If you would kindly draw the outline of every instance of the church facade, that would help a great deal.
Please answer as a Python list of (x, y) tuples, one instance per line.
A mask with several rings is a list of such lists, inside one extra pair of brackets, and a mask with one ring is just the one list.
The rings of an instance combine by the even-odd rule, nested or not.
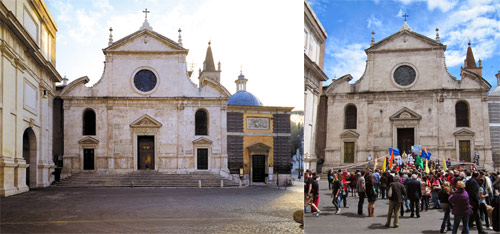
[(370, 154), (375, 158), (386, 156), (389, 147), (399, 148), (401, 152), (409, 152), (412, 145), (420, 144), (433, 154), (434, 159), (444, 156), (455, 161), (472, 161), (472, 155), (475, 151), (481, 155), (480, 166), (492, 168), (492, 156), (488, 118), (488, 90), (492, 87), (481, 75), (481, 61), (476, 65), (470, 43), (464, 67), (461, 69), (460, 80), (448, 73), (446, 66), (444, 53), (447, 47), (441, 43), (437, 31), (435, 40), (412, 31), (406, 22), (398, 32), (376, 43), (373, 36), (371, 46), (365, 50), (367, 57), (365, 72), (358, 81), (351, 83), (352, 75), (346, 75), (335, 80), (326, 88), (325, 95), (328, 101), (322, 106), (327, 112), (324, 166), (328, 167), (352, 163), (365, 162)]
[(178, 43), (155, 32), (145, 19), (143, 26), (137, 31), (113, 43), (111, 33), (108, 47), (102, 50), (105, 55), (105, 68), (101, 79), (91, 87), (84, 86), (89, 80), (86, 76), (75, 80), (63, 88), (59, 94), (62, 101), (64, 121), (64, 149), (62, 178), (85, 170), (109, 173), (126, 173), (142, 170), (152, 170), (168, 173), (188, 173), (195, 170), (206, 170), (229, 177), (226, 132), (227, 101), (231, 95), (220, 83), (220, 68), (215, 68), (211, 47), (209, 43), (203, 69), (200, 73), (199, 84), (192, 83), (186, 64), (187, 49), (183, 48), (181, 38)]

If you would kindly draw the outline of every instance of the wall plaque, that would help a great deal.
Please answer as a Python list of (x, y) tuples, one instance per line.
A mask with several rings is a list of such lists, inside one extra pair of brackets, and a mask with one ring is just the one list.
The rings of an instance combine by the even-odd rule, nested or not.
[(247, 120), (247, 129), (254, 130), (269, 130), (270, 126), (269, 122), (269, 118), (264, 118), (248, 117)]

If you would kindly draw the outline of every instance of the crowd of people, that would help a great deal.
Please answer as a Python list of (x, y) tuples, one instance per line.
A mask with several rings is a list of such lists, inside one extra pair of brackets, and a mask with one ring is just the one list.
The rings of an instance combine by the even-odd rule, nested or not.
[[(413, 166), (399, 165), (385, 171), (378, 169), (371, 170), (367, 168), (355, 170), (339, 169), (335, 171), (331, 168), (328, 172), (328, 189), (331, 190), (332, 203), (336, 210), (336, 214), (340, 214), (342, 205), (348, 209), (348, 197), (359, 197), (357, 209), (357, 215), (364, 215), (363, 210), (365, 198), (368, 202), (367, 217), (374, 217), (375, 202), (379, 199), (389, 199), (386, 227), (389, 227), (394, 214), (393, 227), (397, 228), (399, 224), (399, 217), (409, 212), (411, 218), (420, 218), (421, 212), (431, 209), (440, 209), (444, 211), (440, 232), (445, 233), (450, 230), (456, 234), (462, 222), (462, 233), (469, 233), (469, 228), (475, 225), (479, 233), (486, 233), (485, 229), (499, 231), (500, 179), (499, 173), (490, 171), (476, 169), (474, 165), (470, 166), (461, 166), (448, 170), (444, 170), (439, 163), (430, 163), (428, 170)], [(315, 172), (307, 170), (304, 177), (305, 195), (305, 207), (310, 206), (313, 214), (318, 217), (321, 212), (319, 208), (319, 175)], [(451, 214), (453, 214), (453, 226), (451, 220)]]

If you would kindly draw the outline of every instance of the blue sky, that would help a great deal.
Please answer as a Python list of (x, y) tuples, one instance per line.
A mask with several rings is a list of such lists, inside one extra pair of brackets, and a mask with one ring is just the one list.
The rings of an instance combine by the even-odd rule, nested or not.
[(57, 39), (57, 68), (61, 75), (67, 75), (70, 81), (86, 75), (90, 78), (90, 86), (102, 77), (104, 56), (101, 49), (107, 47), (109, 35), (109, 28), (113, 26), (113, 37), (116, 41), (138, 30), (144, 22), (144, 9), (149, 8), (148, 21), (155, 31), (175, 41), (178, 40), (178, 29), (182, 28), (182, 38), (184, 47), (190, 50), (187, 59), (188, 67), (195, 71), (191, 77), (194, 83), (198, 83), (198, 69), (202, 66), (209, 40), (211, 40), (215, 63), (221, 61), (221, 83), (232, 93), (236, 92), (235, 83), (241, 68), (248, 81), (247, 90), (255, 95), (267, 106), (289, 106), (303, 111), (303, 39), (303, 6), (300, 1), (289, 5), (286, 10), (278, 10), (289, 3), (289, 0), (279, 0), (267, 1), (263, 0), (249, 1), (219, 0), (45, 0), (45, 1), (58, 26)]
[(469, 40), (471, 41), (475, 59), (482, 59), (483, 77), (494, 87), (498, 86), (495, 75), (500, 69), (500, 1), (496, 0), (345, 0), (308, 0), (328, 34), (325, 53), (325, 73), (331, 78), (351, 74), (355, 80), (359, 79), (365, 68), (366, 55), (364, 49), (369, 47), (371, 39), (371, 32), (375, 31), (375, 43), (395, 33), (400, 29), (404, 22), (402, 15), (406, 12), (409, 16), (407, 22), (414, 31), (434, 39), (436, 35), (435, 29), (439, 27), (440, 42), (448, 46), (445, 53), (447, 66), (450, 74), (460, 79), (460, 67), (463, 66)]

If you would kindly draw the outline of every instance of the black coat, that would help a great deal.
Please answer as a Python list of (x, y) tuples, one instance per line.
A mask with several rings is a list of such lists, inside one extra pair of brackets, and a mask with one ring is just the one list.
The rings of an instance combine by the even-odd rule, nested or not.
[(410, 180), (407, 185), (407, 192), (408, 198), (413, 200), (418, 199), (422, 196), (421, 188), (421, 184), (420, 181), (416, 180)]
[(465, 188), (469, 196), (470, 201), (470, 205), (477, 207), (479, 207), (479, 203), (480, 199), (479, 194), (479, 185), (476, 179), (474, 178), (470, 178), (466, 183), (466, 188)]

